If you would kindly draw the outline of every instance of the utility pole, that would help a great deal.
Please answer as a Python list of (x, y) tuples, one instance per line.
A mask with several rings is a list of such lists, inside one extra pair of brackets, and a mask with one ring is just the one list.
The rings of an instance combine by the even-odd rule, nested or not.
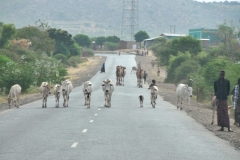
[(134, 35), (138, 29), (139, 23), (138, 6), (138, 0), (123, 0), (123, 5), (122, 20), (121, 35), (121, 39), (125, 38), (126, 39), (130, 39), (132, 42), (134, 39)]

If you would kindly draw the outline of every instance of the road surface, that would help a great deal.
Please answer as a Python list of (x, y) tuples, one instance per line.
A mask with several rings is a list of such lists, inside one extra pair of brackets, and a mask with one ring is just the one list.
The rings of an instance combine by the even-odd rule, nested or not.
[[(136, 65), (135, 59), (134, 55), (120, 55), (106, 54), (107, 58), (105, 65), (106, 73), (98, 73), (90, 80), (93, 84), (92, 100), (90, 109), (83, 105), (84, 99), (81, 86), (74, 89), (70, 95), (69, 108), (62, 108), (63, 98), (60, 99), (60, 108), (55, 108), (55, 101), (53, 96), (50, 96), (47, 102), (47, 109), (42, 109), (41, 100), (22, 106), (18, 109), (12, 109), (0, 113), (0, 160), (227, 160), (237, 160), (240, 156), (240, 152), (233, 147), (230, 143), (219, 138), (207, 130), (190, 117), (183, 111), (177, 110), (175, 106), (165, 101), (159, 96), (157, 100), (157, 104), (154, 110), (150, 104), (150, 94), (146, 84), (141, 88), (137, 88), (137, 80), (135, 74), (131, 74), (131, 68)], [(116, 86), (112, 96), (112, 107), (108, 108), (104, 107), (104, 97), (101, 85), (103, 80), (109, 78), (116, 81), (115, 72), (116, 65), (121, 65), (127, 67), (127, 73), (125, 79), (125, 86)], [(138, 97), (141, 94), (145, 96), (143, 107), (141, 109)], [(232, 133), (225, 133), (230, 135)]]

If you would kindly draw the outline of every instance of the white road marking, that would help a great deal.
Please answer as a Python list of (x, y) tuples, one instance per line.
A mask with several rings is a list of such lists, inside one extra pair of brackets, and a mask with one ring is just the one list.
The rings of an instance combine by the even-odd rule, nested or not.
[(102, 105), (101, 105), (102, 107), (104, 106)]
[(91, 124), (93, 121), (94, 120), (90, 120)]
[(86, 133), (87, 131), (87, 129), (85, 129), (81, 132)]
[(0, 114), (6, 113), (14, 109), (15, 108), (11, 109), (10, 109), (6, 111), (1, 112)]
[(93, 115), (95, 116), (99, 115), (97, 114)]
[(71, 147), (74, 148), (78, 145), (78, 142), (74, 142), (76, 143), (73, 143)]
[(102, 109), (97, 109), (100, 110)]
[(20, 118), (16, 118), (14, 119), (18, 119)]

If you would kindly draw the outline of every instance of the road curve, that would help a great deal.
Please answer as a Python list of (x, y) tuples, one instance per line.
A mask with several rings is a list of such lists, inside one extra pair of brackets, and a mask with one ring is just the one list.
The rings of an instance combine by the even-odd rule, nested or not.
[[(63, 98), (60, 99), (60, 108), (55, 108), (54, 96), (50, 96), (48, 100), (46, 109), (41, 108), (41, 101), (37, 101), (26, 105), (21, 106), (17, 109), (8, 110), (0, 113), (0, 160), (86, 160), (173, 160), (237, 160), (240, 156), (240, 152), (233, 147), (230, 143), (217, 137), (195, 121), (183, 111), (177, 110), (175, 106), (165, 101), (159, 96), (157, 100), (157, 104), (154, 110), (150, 104), (150, 94), (146, 84), (143, 88), (137, 88), (137, 80), (135, 74), (131, 74), (131, 67), (136, 66), (135, 55), (129, 55), (101, 54), (101, 56), (108, 56), (105, 63), (106, 73), (98, 73), (89, 80), (93, 83), (92, 101), (90, 110), (84, 104), (84, 99), (81, 86), (74, 89), (70, 95), (69, 108), (62, 108)], [(104, 107), (104, 97), (101, 86), (103, 80), (109, 78), (116, 81), (115, 72), (116, 65), (121, 65), (127, 67), (127, 73), (125, 79), (125, 86), (115, 86), (115, 90), (112, 97), (112, 107), (108, 108)], [(145, 96), (143, 107), (141, 109), (138, 97), (141, 94)], [(230, 135), (232, 133), (225, 133)]]

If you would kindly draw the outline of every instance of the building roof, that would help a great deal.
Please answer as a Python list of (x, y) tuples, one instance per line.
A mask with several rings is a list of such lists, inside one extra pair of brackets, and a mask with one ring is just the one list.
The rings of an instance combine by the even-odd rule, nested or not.
[(174, 37), (175, 35), (175, 37), (188, 36), (187, 34), (179, 34), (167, 33), (163, 33), (159, 36), (169, 36)]
[(142, 41), (147, 41), (152, 40), (163, 37), (161, 36), (157, 36), (159, 37), (148, 38), (150, 39), (145, 39)]

